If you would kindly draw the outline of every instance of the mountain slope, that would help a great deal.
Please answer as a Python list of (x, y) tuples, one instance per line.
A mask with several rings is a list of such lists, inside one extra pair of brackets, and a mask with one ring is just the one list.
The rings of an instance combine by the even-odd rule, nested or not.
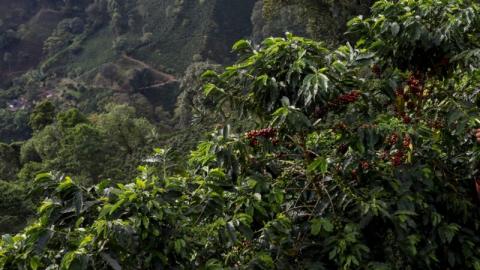
[[(206, 62), (222, 64), (231, 64), (234, 56), (230, 51), (233, 43), (240, 38), (251, 38), (257, 42), (271, 35), (281, 35), (285, 30), (304, 35), (325, 37), (333, 43), (337, 43), (337, 36), (351, 13), (366, 12), (364, 7), (367, 0), (352, 3), (305, 0), (296, 2), (278, 1), (272, 10), (271, 1), (236, 0), (183, 1), (179, 0), (93, 0), (71, 1), (44, 0), (40, 1), (26, 0), (12, 1), (0, 0), (0, 116), (6, 124), (0, 132), (0, 141), (13, 141), (28, 138), (31, 132), (27, 124), (28, 114), (38, 101), (49, 99), (62, 108), (77, 107), (85, 113), (100, 112), (107, 103), (129, 103), (149, 119), (157, 121), (160, 117), (156, 112), (165, 110), (171, 114), (176, 105), (178, 95), (182, 90), (176, 81), (182, 78), (186, 69), (194, 62)], [(316, 28), (311, 28), (312, 18), (320, 18), (315, 20)], [(312, 15), (310, 9), (316, 12)]]

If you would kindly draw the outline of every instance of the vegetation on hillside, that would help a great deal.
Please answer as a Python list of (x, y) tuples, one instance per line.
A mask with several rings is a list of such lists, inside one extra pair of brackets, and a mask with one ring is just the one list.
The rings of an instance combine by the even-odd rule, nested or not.
[[(343, 2), (333, 3), (326, 1), (278, 1), (274, 4), (279, 10), (269, 8), (269, 1), (236, 0), (186, 1), (162, 0), (140, 0), (136, 1), (98, 0), (66, 1), (46, 0), (38, 1), (21, 0), (17, 1), (0, 1), (0, 103), (0, 119), (5, 124), (0, 131), (0, 140), (4, 142), (22, 141), (30, 138), (32, 131), (25, 122), (37, 103), (47, 99), (55, 103), (61, 110), (76, 107), (86, 114), (99, 112), (107, 103), (127, 103), (152, 122), (163, 125), (170, 120), (174, 107), (183, 105), (177, 98), (185, 89), (178, 84), (187, 75), (189, 65), (198, 63), (231, 64), (235, 55), (230, 53), (230, 47), (238, 39), (251, 36), (257, 43), (272, 35), (282, 35), (285, 31), (325, 38), (335, 45), (344, 30), (345, 21), (352, 15), (367, 13), (368, 3), (363, 1), (359, 4)], [(149, 75), (139, 85), (136, 80), (144, 75)], [(310, 28), (314, 25), (318, 26), (313, 32)], [(320, 22), (311, 18), (323, 18)]]
[[(268, 36), (289, 30), (306, 35), (305, 14), (290, 11), (291, 3), (277, 2), (285, 16), (269, 16), (263, 1), (230, 0), (192, 1), (155, 0), (123, 1), (92, 0), (72, 1), (44, 0), (40, 1), (22, 0), (14, 1), (0, 0), (0, 142), (0, 179), (9, 183), (4, 192), (19, 198), (30, 192), (35, 173), (60, 170), (84, 185), (109, 178), (113, 183), (127, 181), (136, 174), (136, 166), (154, 161), (150, 152), (153, 146), (164, 146), (171, 149), (169, 155), (171, 160), (183, 161), (185, 156), (220, 120), (212, 111), (212, 99), (203, 97), (201, 75), (207, 68), (219, 70), (220, 64), (231, 63), (234, 55), (229, 48), (238, 38), (250, 36), (257, 42)], [(0, 234), (18, 232), (32, 215), (31, 203), (18, 206), (22, 210), (13, 215), (8, 207), (0, 209), (0, 216), (10, 220), (19, 226), (0, 226)], [(120, 104), (121, 129), (132, 134), (117, 136), (110, 140), (108, 133), (118, 134), (115, 125), (100, 122), (114, 105)], [(332, 24), (344, 25), (346, 15), (341, 18), (326, 18)], [(174, 171), (181, 171), (186, 162), (175, 162)], [(68, 127), (60, 123), (60, 117), (70, 117)], [(331, 28), (326, 22), (322, 22), (323, 32)], [(303, 2), (294, 9), (303, 11)], [(138, 141), (147, 142), (139, 146)], [(137, 142), (125, 142), (130, 139)]]
[(61, 171), (73, 176), (84, 184), (98, 182), (102, 179), (110, 179), (118, 181), (133, 173), (135, 169), (150, 152), (153, 147), (158, 135), (155, 127), (145, 119), (136, 117), (134, 109), (125, 105), (108, 105), (104, 113), (92, 115), (88, 118), (75, 108), (62, 112), (56, 113), (53, 103), (46, 102), (38, 105), (30, 117), (30, 123), (34, 132), (32, 138), (20, 144), (2, 144), (0, 150), (2, 157), (0, 164), (0, 179), (27, 183), (34, 179), (36, 173), (48, 171)]
[[(254, 22), (256, 13), (261, 12), (266, 18), (267, 23), (254, 23), (254, 39), (260, 34), (255, 32), (268, 32), (260, 36), (265, 38), (272, 34), (276, 35), (283, 34), (285, 27), (291, 31), (298, 35), (307, 35), (316, 39), (321, 39), (327, 42), (335, 44), (343, 42), (346, 38), (343, 34), (346, 29), (345, 22), (349, 20), (353, 15), (364, 14), (368, 13), (373, 0), (360, 0), (356, 1), (342, 0), (333, 1), (331, 0), (262, 0), (256, 4), (261, 4), (262, 8), (254, 11)], [(261, 31), (257, 30), (261, 27)]]
[[(159, 134), (156, 128), (147, 119), (138, 117), (133, 108), (126, 105), (108, 105), (103, 113), (87, 116), (83, 115), (78, 109), (71, 109), (61, 112), (57, 112), (55, 107), (50, 101), (39, 104), (34, 110), (30, 118), (30, 124), (34, 132), (32, 138), (20, 143), (0, 144), (0, 179), (2, 194), (0, 201), (2, 205), (0, 212), (0, 234), (18, 232), (34, 214), (31, 201), (38, 202), (39, 197), (32, 193), (32, 181), (38, 173), (53, 171), (60, 171), (72, 176), (80, 183), (87, 185), (94, 184), (106, 179), (114, 183), (121, 182), (136, 175), (136, 167), (144, 163), (159, 140)], [(27, 193), (34, 196), (27, 197)]]
[[(371, 16), (354, 18), (348, 25), (348, 32), (359, 40), (356, 45), (347, 44), (334, 50), (328, 49), (324, 43), (287, 34), (285, 38), (268, 38), (258, 47), (245, 39), (236, 43), (234, 49), (239, 55), (239, 61), (221, 73), (210, 71), (204, 72), (206, 100), (197, 99), (199, 105), (214, 99), (216, 107), (209, 121), (216, 121), (219, 128), (191, 152), (185, 169), (173, 169), (169, 149), (158, 149), (152, 154), (153, 166), (139, 166), (140, 173), (131, 183), (86, 185), (61, 173), (39, 174), (34, 183), (36, 196), (46, 197), (38, 207), (37, 216), (26, 229), (15, 235), (5, 235), (0, 242), (0, 269), (378, 269), (480, 269), (480, 207), (475, 187), (480, 156), (471, 131), (480, 124), (478, 103), (480, 7), (475, 1), (379, 0), (373, 6)], [(114, 117), (109, 113), (90, 124), (74, 110), (58, 115), (54, 122), (42, 130), (66, 128), (65, 141), (77, 140), (90, 144), (101, 142), (102, 128)], [(75, 157), (83, 152), (74, 149), (65, 152), (64, 159)], [(93, 160), (80, 159), (86, 166)]]
[[(0, 132), (0, 141), (7, 142), (26, 140), (32, 135), (26, 120), (38, 102), (45, 100), (53, 101), (62, 110), (75, 106), (86, 114), (97, 113), (108, 103), (128, 103), (153, 122), (168, 120), (171, 116), (159, 120), (154, 114), (157, 110), (172, 113), (180, 90), (178, 82), (189, 65), (194, 62), (208, 62), (230, 63), (234, 55), (229, 53), (230, 47), (237, 39), (249, 36), (251, 29), (250, 17), (254, 0), (229, 1), (227, 6), (223, 0), (202, 1), (146, 0), (135, 1), (99, 0), (65, 1), (48, 0), (42, 1), (29, 1), (21, 0), (14, 3), (0, 2), (0, 99), (0, 120), (5, 123)], [(2, 12), (10, 9), (12, 14)], [(139, 85), (138, 78), (144, 79)], [(150, 75), (147, 80), (142, 75)]]

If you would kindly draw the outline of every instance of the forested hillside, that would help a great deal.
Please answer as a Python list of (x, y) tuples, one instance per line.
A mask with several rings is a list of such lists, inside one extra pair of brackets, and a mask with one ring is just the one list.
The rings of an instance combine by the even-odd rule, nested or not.
[(5, 14), (1, 19), (0, 71), (2, 92), (1, 102), (2, 116), (6, 123), (0, 134), (3, 141), (28, 138), (31, 133), (24, 119), (39, 100), (48, 99), (57, 104), (63, 109), (74, 106), (87, 113), (97, 112), (108, 102), (127, 103), (143, 110), (143, 114), (153, 119), (156, 110), (172, 111), (179, 93), (178, 82), (189, 65), (193, 62), (205, 61), (227, 63), (231, 61), (230, 47), (237, 39), (249, 36), (252, 28), (250, 18), (254, 1), (223, 1), (147, 1), (92, 1), (30, 1), (3, 1), (0, 5)]
[[(0, 210), (0, 232), (13, 232), (21, 228), (33, 213), (30, 200), (23, 198), (36, 174), (41, 172), (58, 171), (65, 173), (84, 183), (95, 183), (107, 179), (113, 182), (124, 182), (135, 175), (137, 166), (150, 159), (154, 147), (173, 147), (173, 156), (190, 150), (217, 121), (206, 114), (199, 113), (198, 108), (211, 108), (211, 101), (203, 99), (201, 89), (203, 83), (200, 76), (205, 70), (219, 68), (234, 61), (235, 55), (230, 48), (239, 38), (252, 38), (258, 42), (271, 35), (281, 35), (286, 31), (311, 36), (323, 35), (333, 44), (338, 43), (349, 13), (367, 12), (366, 4), (357, 11), (357, 4), (331, 4), (312, 1), (272, 3), (260, 1), (229, 0), (189, 1), (109, 0), (60, 1), (48, 0), (22, 0), (18, 1), (0, 1), (0, 158), (0, 178), (8, 195), (1, 202), (5, 210)], [(313, 29), (308, 20), (320, 14), (326, 20)], [(307, 12), (311, 6), (320, 8), (321, 12)], [(7, 209), (23, 209), (17, 213)], [(341, 10), (342, 17), (336, 18)]]
[(27, 269), (452, 269), (480, 269), (480, 138), (477, 143), (472, 133), (480, 126), (480, 5), (474, 0), (383, 0), (373, 1), (275, 0), (253, 1), (228, 0), (184, 1), (117, 0), (51, 1), (0, 1), (0, 16), (1, 84), (0, 179), (0, 270)]

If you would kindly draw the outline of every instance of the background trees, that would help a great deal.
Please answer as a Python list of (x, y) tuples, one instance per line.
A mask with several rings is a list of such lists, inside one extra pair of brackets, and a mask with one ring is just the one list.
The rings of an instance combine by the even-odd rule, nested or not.
[(125, 181), (129, 174), (134, 175), (137, 167), (142, 161), (153, 149), (156, 134), (154, 126), (145, 119), (137, 117), (133, 108), (126, 105), (108, 105), (105, 113), (92, 116), (88, 118), (77, 109), (72, 109), (55, 114), (55, 107), (49, 102), (38, 105), (31, 117), (31, 123), (35, 130), (33, 137), (25, 142), (14, 145), (3, 145), (0, 150), (2, 157), (1, 175), (3, 179), (13, 181), (18, 177), (20, 181), (31, 182), (36, 173), (48, 171), (61, 171), (74, 176), (82, 181), (90, 183), (110, 178), (116, 181)]
[(197, 62), (189, 66), (186, 71), (184, 76), (181, 81), (181, 93), (178, 98), (175, 110), (176, 125), (180, 128), (186, 128), (191, 125), (191, 124), (195, 118), (207, 117), (212, 112), (206, 112), (208, 109), (213, 107), (211, 103), (205, 96), (203, 92), (203, 82), (201, 75), (208, 70), (219, 70), (220, 66), (216, 64), (205, 62)]
[(30, 198), (27, 197), (27, 190), (24, 186), (9, 182), (4, 181), (0, 181), (0, 187), (2, 191), (2, 195), (0, 197), (0, 233), (15, 233), (26, 225), (28, 221), (25, 217), (29, 216), (33, 214), (34, 210), (33, 204), (31, 202)]
[(14, 178), (17, 171), (19, 167), (19, 154), (18, 156), (19, 145), (0, 144), (0, 179), (6, 180), (10, 180)]
[(36, 106), (34, 110), (30, 116), (30, 121), (29, 123), (33, 130), (40, 130), (46, 126), (52, 123), (53, 123), (55, 116), (55, 106), (50, 102), (46, 101), (41, 103)]

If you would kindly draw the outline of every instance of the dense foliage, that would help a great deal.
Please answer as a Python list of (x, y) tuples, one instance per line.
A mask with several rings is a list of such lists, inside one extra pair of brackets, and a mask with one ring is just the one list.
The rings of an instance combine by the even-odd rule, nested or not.
[(263, 28), (264, 31), (269, 30), (276, 34), (283, 25), (287, 25), (287, 29), (298, 35), (303, 34), (315, 38), (321, 38), (326, 41), (336, 44), (340, 41), (345, 40), (344, 32), (346, 28), (345, 22), (349, 20), (353, 15), (362, 14), (367, 14), (371, 5), (374, 1), (370, 0), (358, 0), (356, 1), (341, 0), (262, 0), (262, 12), (269, 22)]
[[(206, 72), (203, 76), (208, 82), (204, 92), (216, 101), (221, 127), (191, 152), (187, 170), (172, 174), (167, 150), (157, 149), (153, 157), (157, 166), (140, 167), (140, 174), (132, 183), (110, 186), (105, 182), (86, 188), (64, 175), (55, 173), (38, 175), (34, 184), (46, 198), (38, 208), (38, 217), (22, 232), (13, 236), (5, 235), (0, 242), (0, 269), (293, 269), (480, 269), (480, 209), (475, 187), (480, 156), (471, 131), (480, 124), (478, 102), (480, 75), (477, 62), (471, 59), (478, 54), (480, 24), (479, 7), (475, 2), (447, 0), (392, 1), (380, 0), (374, 6), (370, 17), (353, 19), (349, 25), (349, 32), (358, 35), (359, 42), (355, 47), (348, 44), (332, 51), (322, 43), (287, 34), (286, 38), (269, 38), (257, 47), (246, 41), (239, 41), (234, 48), (240, 55), (240, 61), (222, 73)], [(96, 135), (91, 129), (79, 124), (74, 134)], [(436, 32), (444, 33), (436, 43)]]
[(30, 198), (28, 196), (28, 192), (24, 185), (19, 185), (4, 181), (0, 181), (0, 190), (2, 190), (2, 194), (0, 197), (0, 207), (1, 211), (0, 224), (0, 232), (5, 233), (15, 233), (22, 229), (29, 220), (26, 217), (32, 216), (34, 212), (34, 208)]
[[(36, 173), (47, 171), (61, 171), (70, 175), (83, 183), (95, 183), (103, 179), (110, 179), (114, 181), (120, 181), (127, 175), (133, 176), (138, 165), (142, 163), (142, 159), (149, 154), (158, 135), (154, 126), (145, 119), (137, 117), (134, 109), (126, 105), (108, 105), (104, 113), (92, 115), (88, 118), (77, 109), (70, 109), (56, 114), (53, 106), (49, 101), (38, 105), (31, 116), (31, 122), (34, 132), (32, 138), (17, 146), (18, 151), (10, 153), (10, 158), (6, 158), (4, 162), (15, 163), (0, 171), (0, 178), (13, 181), (17, 179), (26, 183), (32, 180)], [(8, 153), (5, 149), (4, 156)]]

